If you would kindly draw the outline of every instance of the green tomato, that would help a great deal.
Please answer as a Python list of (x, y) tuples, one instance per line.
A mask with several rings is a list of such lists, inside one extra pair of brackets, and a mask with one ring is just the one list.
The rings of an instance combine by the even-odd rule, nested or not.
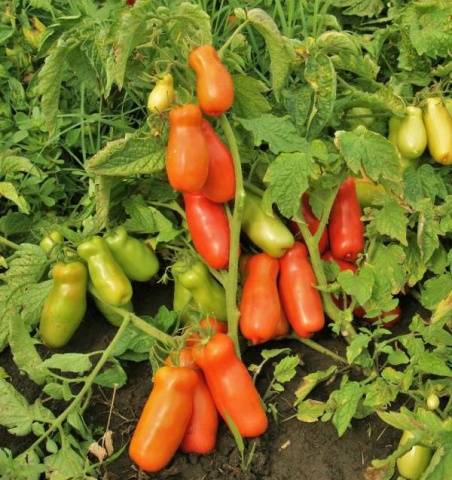
[(132, 287), (128, 278), (120, 266), (116, 261), (105, 240), (100, 237), (95, 236), (79, 245), (77, 249), (78, 255), (87, 262), (91, 281), (101, 300), (108, 304), (115, 306), (119, 306), (127, 304), (131, 300), (132, 294)]
[(397, 145), (398, 133), (401, 123), (401, 118), (394, 116), (392, 116), (389, 121), (388, 141), (389, 140), (397, 149)]
[(374, 115), (372, 110), (368, 108), (362, 107), (354, 107), (347, 111), (344, 118), (346, 127), (351, 130), (361, 125), (362, 125), (369, 129), (373, 126), (374, 122)]
[(40, 321), (39, 333), (44, 344), (51, 348), (59, 348), (65, 345), (71, 338), (79, 326), (86, 312), (87, 268), (82, 262), (77, 261), (66, 264), (62, 262), (56, 263), (52, 270), (53, 286), (44, 303)]
[(406, 116), (401, 121), (398, 129), (397, 138), (397, 146), (402, 157), (409, 159), (415, 159), (421, 157), (427, 146), (427, 135), (422, 116), (422, 111), (419, 107), (409, 106), (406, 110)]
[(105, 236), (105, 239), (115, 259), (125, 272), (129, 279), (144, 282), (149, 280), (158, 272), (159, 266), (159, 262), (155, 254), (151, 248), (143, 242), (131, 236), (129, 236), (125, 228), (122, 226)]
[(176, 281), (180, 283), (185, 289), (189, 291), (196, 306), (201, 313), (214, 316), (218, 320), (226, 322), (227, 316), (225, 292), (223, 288), (214, 278), (210, 273), (205, 264), (200, 261), (196, 261), (189, 265), (183, 263), (177, 262), (173, 266), (173, 275)]
[[(114, 326), (118, 327), (122, 324), (123, 318), (120, 314), (113, 310), (112, 306), (106, 303), (100, 299), (98, 294), (91, 282), (88, 284), (88, 289), (91, 294), (97, 308), (102, 313), (104, 317), (108, 322)], [(120, 307), (130, 312), (133, 312), (133, 306), (131, 301)]]
[[(429, 464), (433, 453), (431, 449), (420, 445), (416, 445), (405, 454), (397, 459), (397, 467), (400, 474), (402, 476), (409, 480), (419, 480)], [(403, 445), (413, 438), (413, 434), (409, 431), (405, 431), (400, 440), (400, 445)]]
[(447, 98), (443, 100), (448, 111), (450, 116), (452, 117), (452, 98)]
[(428, 395), (426, 403), (427, 403), (427, 408), (430, 410), (436, 410), (439, 406), (440, 403), (439, 398), (435, 393), (432, 393)]
[(269, 215), (263, 211), (261, 204), (261, 200), (255, 195), (247, 192), (246, 196), (242, 220), (242, 229), (253, 243), (269, 255), (275, 257), (280, 257), (284, 254), (286, 250), (293, 246), (294, 242), (294, 237), (290, 231), (278, 217)]
[(187, 324), (195, 321), (197, 317), (196, 312), (197, 308), (192, 296), (191, 292), (182, 285), (180, 281), (174, 280), (173, 310), (174, 310), (180, 313), (180, 317), (183, 322)]
[(54, 230), (50, 232), (47, 235), (41, 239), (40, 245), (41, 249), (48, 255), (53, 250), (56, 245), (62, 245), (64, 241), (64, 237), (63, 236), (59, 231)]
[(377, 198), (381, 196), (381, 194), (385, 194), (386, 191), (383, 186), (374, 183), (366, 178), (356, 178), (355, 181), (356, 190), (359, 202), (362, 208), (371, 206)]
[(448, 165), (452, 165), (452, 118), (443, 102), (440, 98), (428, 98), (424, 114), (424, 121), (427, 133), (429, 151), (434, 160), (441, 164)]

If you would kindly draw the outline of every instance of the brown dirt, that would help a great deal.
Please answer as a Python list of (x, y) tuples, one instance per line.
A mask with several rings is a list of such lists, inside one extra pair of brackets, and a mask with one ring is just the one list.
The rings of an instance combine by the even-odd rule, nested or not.
[[(219, 431), (217, 447), (212, 455), (202, 456), (178, 454), (168, 468), (158, 475), (148, 475), (138, 472), (129, 460), (126, 450), (113, 462), (103, 468), (102, 480), (161, 480), (169, 478), (176, 480), (216, 480), (225, 479), (250, 480), (357, 480), (363, 478), (363, 471), (373, 458), (382, 458), (390, 453), (399, 436), (398, 432), (386, 426), (374, 415), (363, 420), (354, 420), (352, 429), (348, 430), (342, 438), (338, 438), (334, 427), (328, 423), (302, 423), (293, 417), (294, 392), (304, 374), (320, 369), (324, 369), (331, 365), (330, 359), (294, 341), (287, 340), (265, 345), (265, 348), (289, 346), (301, 357), (302, 364), (296, 377), (275, 401), (281, 418), (278, 424), (273, 419), (266, 434), (256, 440), (256, 449), (249, 472), (243, 473), (240, 469), (240, 458), (232, 438), (223, 424)], [(149, 364), (126, 362), (125, 366), (128, 376), (128, 384), (117, 392), (110, 427), (114, 434), (113, 438), (116, 450), (126, 444), (146, 398), (149, 394), (151, 374)], [(114, 329), (90, 310), (84, 324), (65, 350), (70, 351), (90, 351), (102, 349), (112, 337)], [(155, 285), (151, 288), (142, 285), (135, 294), (139, 300), (136, 305), (138, 313), (154, 314), (159, 305), (170, 302), (171, 291), (164, 287)], [(112, 397), (112, 390), (98, 388), (86, 416), (88, 421), (97, 426), (100, 438), (106, 426)], [(8, 351), (0, 354), (0, 363), (8, 372), (14, 385), (31, 401), (39, 395), (40, 388), (18, 373)], [(0, 446), (10, 448), (17, 453), (30, 443), (31, 437), (16, 438), (0, 428)], [(339, 353), (344, 351), (344, 342), (324, 334), (319, 340), (326, 347)], [(271, 377), (272, 366), (263, 370), (258, 383), (260, 391), (264, 391)], [(250, 363), (259, 361), (259, 346), (246, 350), (245, 361)], [(329, 391), (323, 386), (314, 391), (314, 396), (319, 399), (326, 399)], [(409, 302), (401, 307), (405, 310), (405, 318), (411, 316), (414, 306)]]

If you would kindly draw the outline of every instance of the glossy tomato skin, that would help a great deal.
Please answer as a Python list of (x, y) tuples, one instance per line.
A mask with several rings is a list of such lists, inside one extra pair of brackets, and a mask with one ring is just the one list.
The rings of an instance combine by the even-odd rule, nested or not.
[(121, 267), (116, 261), (106, 241), (100, 237), (96, 236), (81, 243), (77, 248), (77, 252), (87, 263), (91, 282), (95, 289), (101, 300), (108, 304), (115, 306), (119, 306), (127, 304), (131, 299), (133, 293), (131, 283)]
[(217, 134), (212, 126), (207, 120), (203, 120), (202, 125), (202, 130), (206, 140), (209, 157), (209, 168), (207, 179), (201, 191), (202, 194), (210, 200), (219, 203), (225, 203), (233, 199), (235, 194), (235, 175), (233, 159), (231, 154), (228, 148)]
[[(426, 447), (420, 445), (416, 445), (405, 454), (397, 459), (397, 468), (400, 474), (407, 480), (419, 480), (429, 464), (433, 454), (432, 450)], [(409, 431), (405, 431), (400, 440), (400, 445), (403, 445), (413, 438), (413, 434)]]
[(279, 270), (279, 261), (265, 253), (255, 255), (251, 256), (246, 265), (247, 272), (243, 288), (240, 306), (240, 319), (239, 324), (242, 335), (254, 344), (262, 343), (269, 340), (274, 337), (278, 324), (281, 320), (282, 315), (282, 311), (278, 292), (277, 281)]
[(154, 379), (154, 386), (142, 412), (129, 446), (129, 456), (141, 469), (147, 472), (156, 472), (162, 469), (169, 463), (182, 441), (193, 412), (193, 394), (198, 381), (197, 373), (191, 368), (181, 367), (163, 366), (157, 370)]
[(169, 121), (170, 125), (167, 149), (166, 164), (166, 169), (170, 185), (176, 190), (182, 192), (191, 193), (200, 191), (207, 180), (209, 163), (209, 158), (207, 144), (202, 129), (202, 114), (200, 109), (197, 105), (191, 104), (188, 104), (172, 109), (169, 115)]
[(441, 164), (448, 165), (452, 165), (452, 117), (443, 102), (441, 98), (428, 98), (423, 117), (427, 133), (429, 151), (434, 160)]
[(188, 265), (177, 262), (173, 265), (173, 276), (185, 289), (189, 291), (193, 300), (196, 310), (207, 315), (211, 315), (220, 321), (226, 321), (227, 317), (225, 293), (223, 288), (210, 273), (207, 267), (200, 261), (196, 261)]
[(340, 187), (331, 211), (328, 229), (330, 247), (333, 257), (351, 262), (355, 261), (360, 253), (364, 251), (364, 226), (361, 217), (362, 214), (356, 191), (354, 178), (348, 177)]
[[(313, 235), (317, 232), (320, 222), (318, 218), (314, 214), (309, 203), (309, 195), (305, 193), (302, 197), (301, 207), (303, 216), (311, 234)], [(326, 227), (323, 232), (319, 241), (319, 252), (322, 253), (328, 248), (328, 233)], [(290, 222), (290, 229), (297, 239), (302, 240), (302, 236), (297, 223), (295, 222)]]
[(293, 245), (294, 241), (293, 235), (280, 219), (276, 216), (268, 215), (263, 209), (261, 203), (261, 199), (255, 195), (247, 192), (244, 207), (242, 221), (242, 229), (253, 243), (260, 248), (266, 253), (274, 257), (281, 257), (287, 249)]
[(352, 263), (339, 259), (335, 258), (331, 252), (332, 251), (327, 251), (322, 255), (322, 259), (327, 262), (332, 262), (339, 266), (340, 271), (351, 270), (349, 271), (355, 272), (357, 269), (356, 265)]
[(58, 245), (62, 245), (64, 241), (63, 235), (57, 230), (54, 230), (49, 232), (46, 236), (43, 237), (40, 243), (41, 248), (48, 256), (54, 248)]
[(231, 108), (234, 98), (234, 88), (232, 78), (230, 74), (220, 59), (216, 51), (212, 45), (203, 45), (192, 51), (189, 56), (189, 64), (196, 74), (197, 80), (197, 96), (202, 110), (207, 114), (213, 116), (219, 116)]
[(41, 315), (39, 331), (42, 340), (45, 345), (51, 348), (59, 348), (65, 345), (71, 338), (81, 323), (86, 312), (87, 304), (86, 298), (87, 284), (87, 270), (85, 265), (81, 262), (76, 261), (67, 264), (62, 262), (55, 264), (52, 270), (53, 285), (45, 301)]
[(284, 312), (283, 310), (282, 313), (276, 327), (273, 337), (274, 338), (276, 339), (284, 337), (288, 335), (290, 330), (290, 325)]
[(144, 282), (149, 280), (159, 271), (159, 262), (157, 257), (153, 250), (144, 242), (132, 236), (130, 236), (123, 225), (110, 232), (104, 237), (116, 261), (122, 268), (129, 279), (136, 281)]
[(211, 201), (203, 195), (199, 194), (184, 194), (184, 200), (187, 223), (195, 248), (211, 268), (222, 269), (227, 268), (229, 260), (229, 255), (230, 233), (229, 222), (223, 205)]
[[(88, 284), (88, 290), (91, 294), (96, 306), (101, 313), (108, 322), (114, 326), (119, 327), (122, 323), (124, 318), (112, 308), (112, 306), (106, 303), (100, 299), (99, 295), (90, 281)], [(133, 306), (131, 300), (125, 304), (121, 306), (121, 308), (133, 313)]]
[(406, 114), (399, 124), (397, 136), (397, 146), (402, 157), (412, 160), (420, 157), (425, 150), (427, 145), (427, 135), (422, 116), (422, 111), (420, 108), (412, 106), (408, 106), (406, 110)]
[(217, 332), (206, 345), (199, 345), (194, 348), (194, 359), (203, 371), (210, 391), (219, 412), (226, 422), (230, 419), (236, 426), (242, 437), (255, 437), (264, 433), (268, 426), (268, 420), (258, 392), (246, 367), (236, 355), (233, 342), (227, 335)]
[(291, 326), (298, 336), (306, 338), (319, 331), (324, 327), (325, 321), (321, 297), (319, 292), (315, 287), (317, 282), (310, 262), (308, 256), (307, 250), (304, 244), (297, 242), (292, 246), (280, 260), (279, 292), (283, 309)]

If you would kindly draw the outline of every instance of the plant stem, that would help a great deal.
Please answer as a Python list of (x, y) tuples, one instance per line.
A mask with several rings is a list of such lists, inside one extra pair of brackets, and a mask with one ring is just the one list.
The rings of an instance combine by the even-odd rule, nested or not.
[(243, 185), (243, 180), (240, 156), (234, 133), (225, 115), (221, 116), (221, 125), (233, 157), (236, 185), (234, 208), (230, 225), (230, 249), (228, 270), (225, 287), (228, 325), (228, 333), (234, 343), (237, 355), (240, 357), (240, 350), (238, 338), (238, 328), (239, 312), (237, 306), (237, 294), (238, 272), (239, 250), (241, 225), (245, 196)]
[(2, 244), (6, 246), (15, 250), (19, 249), (20, 246), (17, 244), (9, 240), (2, 236), (0, 236), (0, 244)]
[(247, 20), (241, 24), (231, 35), (228, 39), (218, 51), (218, 54), (221, 60), (222, 56), (223, 57), (224, 52), (229, 45), (230, 45), (237, 34), (244, 28), (248, 25), (249, 21)]
[(343, 357), (326, 348), (314, 341), (310, 339), (300, 337), (294, 334), (292, 334), (289, 338), (297, 340), (310, 348), (331, 358), (337, 362), (344, 364), (349, 365), (348, 361)]
[(80, 391), (70, 404), (50, 425), (46, 432), (42, 435), (24, 452), (20, 455), (26, 455), (29, 451), (33, 450), (52, 433), (59, 428), (73, 410), (79, 406), (84, 396), (88, 392), (97, 376), (104, 365), (108, 360), (113, 349), (116, 344), (122, 336), (126, 329), (131, 319), (132, 314), (129, 313), (124, 319), (121, 325), (109, 345), (103, 352), (99, 360), (94, 368), (88, 376), (84, 385)]

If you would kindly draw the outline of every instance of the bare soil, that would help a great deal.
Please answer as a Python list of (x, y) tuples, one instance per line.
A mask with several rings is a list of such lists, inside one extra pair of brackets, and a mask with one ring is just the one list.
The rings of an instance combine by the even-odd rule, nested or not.
[[(398, 440), (400, 434), (382, 423), (375, 415), (362, 420), (354, 420), (352, 427), (339, 439), (333, 426), (328, 423), (303, 423), (294, 418), (294, 393), (303, 375), (316, 370), (326, 368), (333, 363), (329, 358), (291, 339), (266, 344), (265, 348), (279, 348), (287, 346), (300, 356), (302, 362), (297, 376), (274, 401), (281, 416), (277, 422), (272, 419), (267, 433), (255, 441), (257, 447), (248, 473), (240, 470), (240, 458), (232, 437), (223, 424), (220, 428), (216, 451), (208, 456), (189, 455), (178, 453), (167, 469), (156, 475), (147, 475), (137, 470), (128, 457), (126, 448), (117, 459), (103, 468), (102, 480), (161, 480), (170, 478), (176, 480), (215, 480), (226, 479), (249, 480), (358, 480), (363, 478), (363, 471), (373, 458), (383, 458), (389, 454)], [(128, 377), (127, 385), (116, 392), (109, 428), (114, 432), (113, 440), (116, 451), (126, 445), (151, 387), (151, 371), (148, 362), (137, 363), (126, 362), (125, 367)], [(114, 333), (114, 328), (107, 323), (91, 308), (82, 326), (64, 351), (89, 351), (100, 350), (106, 346)], [(135, 306), (138, 314), (153, 314), (161, 304), (170, 304), (171, 294), (167, 287), (143, 285), (135, 290)], [(105, 388), (97, 388), (86, 416), (88, 422), (98, 427), (99, 438), (106, 429), (112, 398), (112, 391)], [(0, 356), (0, 365), (6, 369), (13, 384), (31, 401), (40, 395), (40, 388), (18, 372), (7, 349)], [(31, 442), (32, 437), (15, 437), (0, 428), (0, 446), (9, 448), (18, 453)], [(344, 354), (344, 342), (324, 332), (317, 340), (326, 347), (338, 353)], [(272, 364), (262, 372), (257, 387), (263, 393), (271, 378)], [(258, 363), (260, 347), (252, 347), (245, 352), (244, 359), (247, 363)], [(405, 313), (404, 320), (398, 329), (404, 328), (416, 306), (408, 300), (401, 305)], [(332, 386), (320, 386), (314, 392), (314, 398), (326, 399)], [(49, 355), (48, 351), (42, 349), (42, 355)], [(55, 405), (57, 410), (65, 406)]]

